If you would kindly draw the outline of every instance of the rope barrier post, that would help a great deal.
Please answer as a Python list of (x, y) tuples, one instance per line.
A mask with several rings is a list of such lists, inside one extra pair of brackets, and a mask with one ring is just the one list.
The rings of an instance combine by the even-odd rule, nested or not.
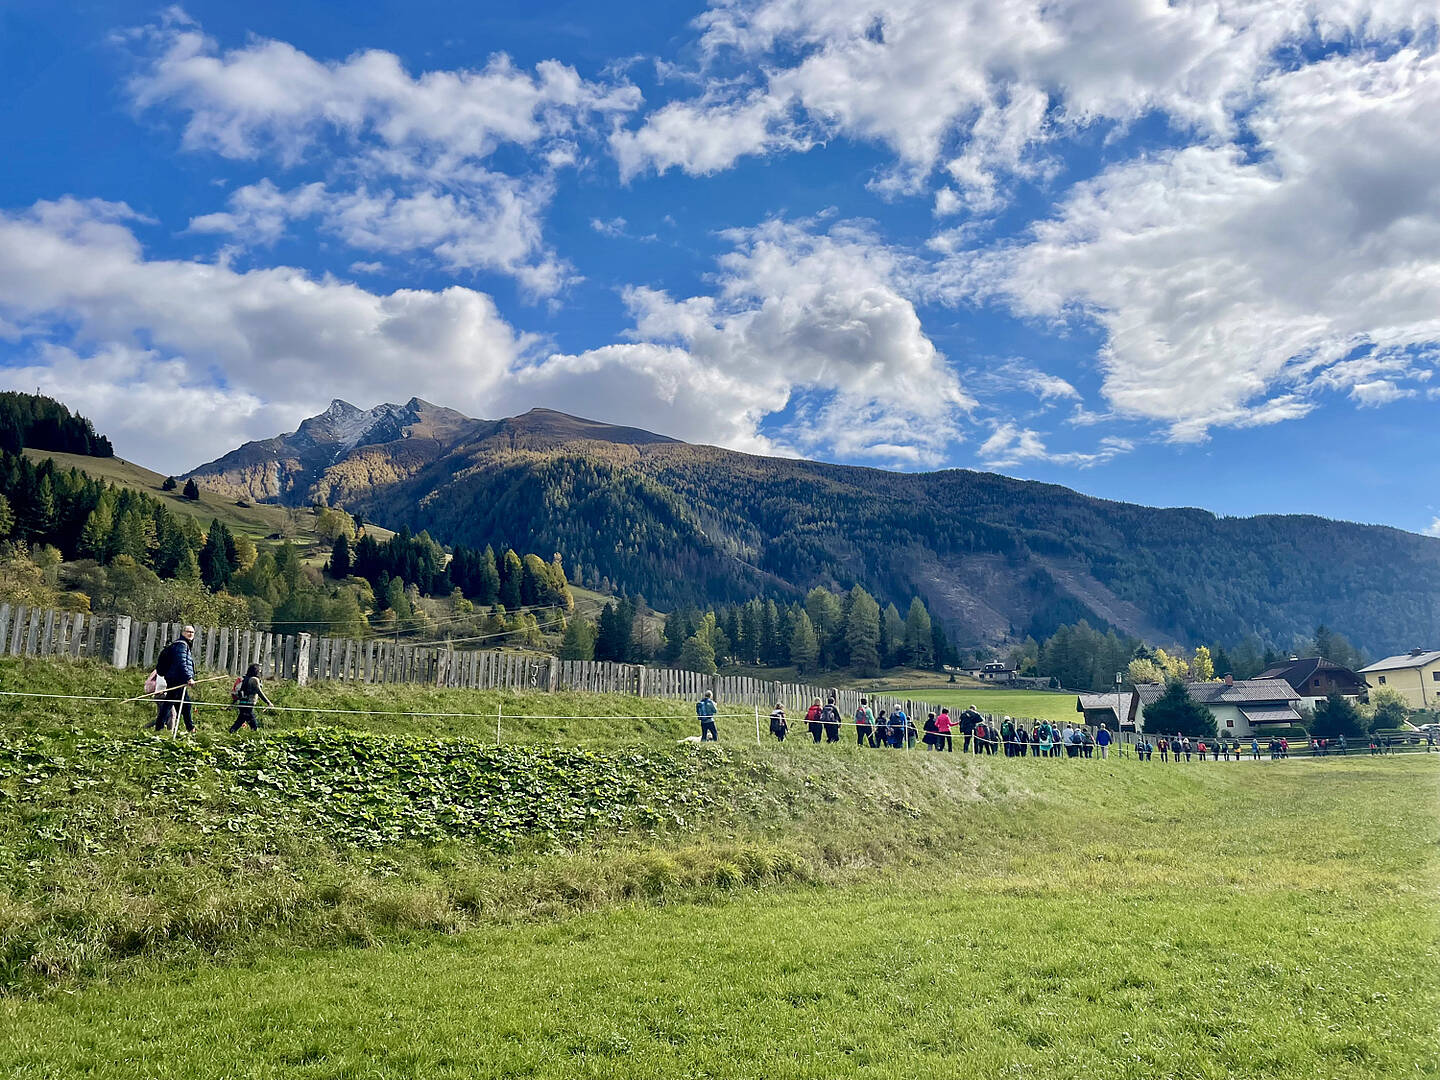
[(757, 746), (761, 745), (761, 732), (758, 705), (754, 707), (755, 725), (756, 740)]

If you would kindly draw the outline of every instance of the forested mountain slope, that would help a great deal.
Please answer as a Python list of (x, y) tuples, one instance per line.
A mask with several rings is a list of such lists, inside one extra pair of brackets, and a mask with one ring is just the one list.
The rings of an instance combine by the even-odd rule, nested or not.
[[(475, 421), (416, 401), (372, 411), (407, 409), (414, 421), (317, 447), (272, 500), (329, 502), (395, 526), (406, 524), (446, 542), (561, 551), (573, 578), (642, 594), (656, 606), (745, 599), (758, 593), (792, 597), (813, 586), (863, 584), (878, 596), (903, 602), (918, 591), (962, 643), (1044, 633), (1081, 617), (1155, 640), (1226, 641), (1253, 635), (1282, 649), (1323, 621), (1373, 653), (1406, 649), (1440, 628), (1440, 541), (1393, 529), (1301, 516), (1222, 518), (1198, 509), (1157, 509), (1090, 498), (1065, 488), (966, 470), (911, 474), (735, 453), (540, 410), (501, 421)], [(258, 460), (252, 444), (194, 472), (205, 483), (224, 482), (226, 461)]]

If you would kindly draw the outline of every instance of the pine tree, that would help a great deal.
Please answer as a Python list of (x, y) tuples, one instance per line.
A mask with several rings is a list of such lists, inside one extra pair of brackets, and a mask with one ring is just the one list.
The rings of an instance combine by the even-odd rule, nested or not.
[(0, 539), (7, 538), (13, 531), (15, 524), (15, 518), (9, 499), (0, 493)]
[(499, 602), (509, 612), (514, 612), (522, 606), (521, 593), (521, 581), (523, 574), (523, 567), (519, 556), (511, 549), (507, 549), (503, 556), (499, 570)]
[(914, 668), (929, 668), (933, 662), (933, 640), (931, 618), (922, 601), (918, 596), (912, 600), (905, 622), (904, 641), (904, 649), (907, 662)]
[(480, 559), (476, 592), (473, 598), (482, 605), (492, 605), (498, 601), (500, 590), (500, 578), (493, 548), (487, 545)]
[(79, 551), (81, 555), (103, 562), (107, 562), (111, 554), (113, 519), (108, 498), (102, 498), (86, 519), (79, 541)]
[(330, 564), (330, 571), (332, 578), (343, 579), (349, 576), (351, 572), (351, 555), (349, 538), (343, 533), (336, 537), (332, 549)]
[(167, 476), (161, 486), (161, 490), (165, 492), (175, 491), (178, 485), (174, 476)]
[(184, 497), (189, 500), (196, 501), (200, 500), (200, 490), (193, 477), (187, 480), (182, 493)]
[(202, 581), (212, 591), (222, 591), (229, 583), (236, 569), (227, 550), (233, 550), (233, 540), (229, 540), (228, 529), (217, 520), (213, 519), (198, 557), (199, 568)]
[(882, 665), (887, 667), (892, 666), (899, 662), (904, 646), (905, 624), (894, 604), (890, 603), (886, 608), (881, 619), (879, 651)]
[(595, 655), (596, 629), (593, 623), (582, 616), (576, 616), (569, 621), (561, 643), (559, 657), (563, 660), (593, 660)]
[(1332, 738), (1344, 735), (1348, 738), (1358, 737), (1367, 733), (1366, 725), (1355, 706), (1338, 693), (1334, 693), (1322, 701), (1317, 703), (1310, 727), (1310, 734), (1317, 737)]
[(816, 633), (808, 612), (802, 609), (797, 613), (789, 641), (789, 660), (802, 674), (808, 672), (814, 665), (819, 654), (819, 647)]
[(850, 607), (845, 626), (845, 641), (848, 647), (851, 664), (863, 675), (878, 674), (880, 667), (878, 647), (880, 631), (880, 609), (873, 597), (857, 584), (849, 593)]

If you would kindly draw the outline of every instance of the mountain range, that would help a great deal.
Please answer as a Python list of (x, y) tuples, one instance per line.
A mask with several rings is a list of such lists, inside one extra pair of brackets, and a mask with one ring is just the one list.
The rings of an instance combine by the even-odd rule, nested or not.
[(758, 594), (794, 599), (816, 584), (845, 588), (857, 583), (902, 606), (918, 593), (961, 643), (996, 643), (1030, 634), (1038, 637), (1079, 618), (1158, 642), (1234, 642), (1250, 636), (1284, 650), (1325, 623), (1372, 653), (1400, 651), (1429, 639), (1440, 625), (1440, 541), (1395, 529), (1300, 515), (1221, 517), (1200, 509), (1159, 509), (1089, 497), (1066, 488), (970, 470), (906, 473), (744, 454), (538, 409), (517, 417), (480, 421), (417, 398), (364, 410), (339, 400), (291, 433), (247, 444), (187, 474), (220, 494), (262, 502), (340, 506), (393, 528), (424, 529), (442, 543), (561, 552), (573, 579), (642, 595), (656, 607), (741, 600)]

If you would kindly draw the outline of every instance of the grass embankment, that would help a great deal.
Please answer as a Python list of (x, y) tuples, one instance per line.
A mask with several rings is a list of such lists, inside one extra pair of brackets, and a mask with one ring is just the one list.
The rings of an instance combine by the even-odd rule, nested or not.
[(1195, 766), (860, 751), (850, 745), (675, 747), (666, 735), (615, 730), (609, 748), (484, 747), (449, 729), (401, 736), (301, 731), (173, 744), (130, 734), (130, 723), (5, 708), (0, 786), (0, 930), (13, 995), (0, 1002), (0, 1074), (22, 1076), (794, 1076), (1275, 1077), (1436, 1075), (1440, 956), (1437, 760), (1423, 755)]
[[(138, 490), (164, 502), (172, 512), (196, 518), (205, 526), (217, 519), (233, 531), (240, 531), (257, 540), (294, 527), (296, 541), (302, 544), (319, 544), (319, 538), (310, 524), (313, 515), (307, 507), (292, 517), (285, 507), (253, 503), (244, 507), (238, 506), (236, 500), (201, 487), (199, 500), (187, 500), (179, 489), (169, 492), (162, 490), (165, 476), (118, 457), (102, 458), (58, 452), (27, 449), (24, 454), (37, 462), (52, 458), (57, 467), (66, 470), (74, 468), (94, 479)], [(377, 539), (388, 539), (393, 533), (377, 526), (366, 526)]]

